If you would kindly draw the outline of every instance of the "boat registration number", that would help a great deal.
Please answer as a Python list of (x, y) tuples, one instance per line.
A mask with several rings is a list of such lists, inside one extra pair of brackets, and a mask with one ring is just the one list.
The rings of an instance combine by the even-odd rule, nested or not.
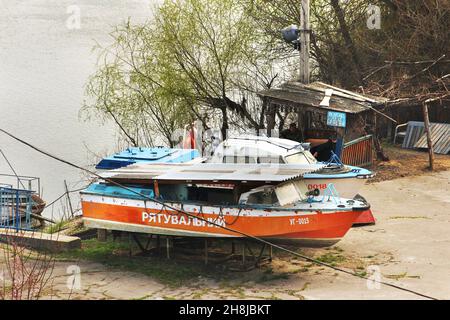
[(327, 184), (308, 184), (307, 186), (309, 190), (320, 189), (318, 190), (323, 190), (327, 188)]
[(309, 222), (310, 222), (308, 217), (304, 218), (293, 218), (289, 219), (290, 221), (290, 225), (302, 225), (309, 224)]

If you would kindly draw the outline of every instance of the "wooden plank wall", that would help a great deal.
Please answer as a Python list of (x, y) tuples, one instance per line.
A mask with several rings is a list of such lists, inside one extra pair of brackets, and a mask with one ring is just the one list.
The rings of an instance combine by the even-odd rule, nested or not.
[(373, 142), (373, 135), (369, 135), (364, 137), (357, 139), (344, 144), (344, 148), (342, 154), (341, 161), (345, 164), (362, 167), (367, 167), (372, 165), (373, 161), (373, 149), (374, 151)]

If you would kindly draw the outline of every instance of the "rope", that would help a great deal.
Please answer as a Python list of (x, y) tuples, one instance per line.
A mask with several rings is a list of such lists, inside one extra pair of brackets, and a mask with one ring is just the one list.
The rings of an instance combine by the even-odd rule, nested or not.
[(17, 173), (12, 165), (2, 150), (0, 148), (0, 152), (4, 158), (10, 168), (18, 180), (18, 181), (22, 186), (25, 190), (25, 187)]
[(66, 196), (71, 193), (78, 192), (83, 190), (86, 189), (87, 186), (84, 186), (84, 187), (72, 190), (70, 190), (67, 192), (65, 192), (58, 197), (50, 203), (45, 206), (44, 209), (45, 209), (53, 205), (59, 200), (65, 196)]
[(428, 299), (434, 300), (438, 300), (437, 298), (409, 289), (393, 284), (384, 281), (380, 281), (343, 269), (301, 254), (273, 243), (261, 238), (215, 223), (210, 223), (212, 222), (188, 212), (180, 210), (157, 199), (153, 199), (110, 179), (102, 177), (98, 174), (88, 169), (82, 167), (44, 151), (33, 145), (23, 140), (0, 128), (0, 131), (17, 141), (48, 157), (88, 173), (126, 190), (144, 197), (151, 201), (162, 205), (176, 212), (181, 212), (190, 217), (202, 220), (207, 223), (209, 223), (223, 229), (237, 234), (247, 238), (252, 239), (273, 247), (310, 262), (353, 276), (381, 284)]

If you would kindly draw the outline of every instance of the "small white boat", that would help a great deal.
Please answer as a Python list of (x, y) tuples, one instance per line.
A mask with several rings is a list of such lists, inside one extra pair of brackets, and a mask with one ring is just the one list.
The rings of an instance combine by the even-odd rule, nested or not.
[[(239, 136), (241, 137), (230, 138), (219, 144), (212, 157), (208, 162), (215, 163), (275, 163), (298, 164), (317, 164), (319, 163), (310, 152), (304, 148), (305, 144), (286, 139), (255, 136)], [(366, 169), (352, 166), (344, 165), (342, 163), (331, 162), (325, 163), (325, 167), (317, 172), (304, 175), (305, 182), (309, 190), (319, 189), (324, 191), (332, 182), (340, 196), (347, 198), (354, 198), (367, 179), (374, 176), (372, 172)]]
[[(366, 169), (342, 164), (339, 159), (326, 163), (318, 162), (308, 149), (308, 144), (304, 144), (294, 141), (286, 139), (268, 137), (254, 136), (242, 136), (228, 139), (219, 144), (212, 157), (208, 162), (217, 163), (258, 163), (303, 164), (326, 164), (323, 168), (317, 172), (304, 174), (304, 180), (306, 185), (309, 190), (316, 190), (325, 191), (332, 183), (340, 197), (362, 200), (367, 202), (359, 193), (366, 180), (374, 176), (372, 172)], [(370, 209), (365, 210), (353, 224), (360, 225), (375, 224), (375, 219)]]

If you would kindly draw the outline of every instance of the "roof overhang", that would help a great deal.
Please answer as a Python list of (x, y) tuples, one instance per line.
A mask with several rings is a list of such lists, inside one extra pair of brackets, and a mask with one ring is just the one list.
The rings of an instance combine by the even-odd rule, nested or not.
[[(333, 86), (320, 82), (316, 82), (309, 84), (304, 84), (297, 82), (287, 82), (279, 87), (258, 92), (258, 95), (264, 98), (267, 98), (276, 104), (288, 104), (294, 107), (303, 107), (322, 110), (328, 110), (354, 114), (364, 112), (370, 110), (374, 107), (386, 103), (388, 100), (384, 98), (363, 95)], [(332, 89), (331, 97), (329, 95), (329, 102), (326, 106), (320, 103), (326, 98)]]

